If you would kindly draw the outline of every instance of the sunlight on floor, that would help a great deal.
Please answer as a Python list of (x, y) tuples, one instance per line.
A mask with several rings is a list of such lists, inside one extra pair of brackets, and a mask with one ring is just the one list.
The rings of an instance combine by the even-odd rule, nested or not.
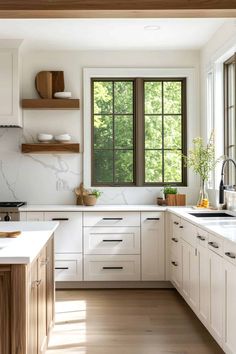
[(86, 354), (86, 350), (85, 346), (86, 342), (86, 301), (81, 300), (77, 300), (73, 301), (57, 301), (55, 309), (56, 314), (55, 317), (55, 326), (52, 332), (51, 337), (49, 342), (49, 346), (46, 354), (75, 353), (82, 354)]

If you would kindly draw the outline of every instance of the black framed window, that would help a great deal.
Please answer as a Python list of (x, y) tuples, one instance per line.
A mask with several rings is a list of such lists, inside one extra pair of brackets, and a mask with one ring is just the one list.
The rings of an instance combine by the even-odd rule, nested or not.
[[(236, 58), (236, 53), (224, 63), (224, 80), (225, 86), (224, 84), (225, 100), (225, 122), (224, 126), (225, 138), (225, 155), (230, 158), (234, 160), (236, 159), (236, 119), (235, 104), (236, 86), (235, 88), (236, 82), (236, 72), (235, 68)], [(234, 166), (229, 165), (227, 166), (226, 175), (227, 183), (233, 185), (235, 184), (235, 170)]]
[(92, 185), (99, 186), (132, 185), (140, 186), (147, 185), (163, 185), (167, 184), (186, 185), (186, 169), (183, 164), (182, 155), (186, 153), (186, 78), (149, 79), (144, 78), (130, 79), (117, 79), (105, 78), (103, 79), (92, 79), (91, 83), (92, 91)]

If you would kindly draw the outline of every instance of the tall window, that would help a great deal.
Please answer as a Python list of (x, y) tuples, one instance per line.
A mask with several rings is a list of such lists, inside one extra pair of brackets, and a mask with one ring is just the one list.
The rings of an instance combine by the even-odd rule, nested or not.
[[(236, 129), (235, 131), (236, 126), (235, 103), (236, 88), (235, 85), (235, 75), (236, 77), (235, 69), (236, 55), (235, 55), (225, 62), (225, 121), (225, 154), (226, 156), (235, 160), (236, 158)], [(227, 177), (228, 183), (234, 185), (235, 183), (235, 167), (228, 164)]]
[(133, 79), (92, 79), (92, 185), (105, 185), (109, 186), (122, 185), (162, 185), (167, 184), (186, 185), (186, 170), (183, 165), (182, 154), (186, 152), (186, 83), (184, 78), (176, 79), (147, 79), (143, 78)]

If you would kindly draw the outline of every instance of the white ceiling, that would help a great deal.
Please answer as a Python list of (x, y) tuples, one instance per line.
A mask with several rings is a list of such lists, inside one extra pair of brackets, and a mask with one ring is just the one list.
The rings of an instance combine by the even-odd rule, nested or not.
[[(0, 20), (0, 39), (13, 39), (17, 38), (24, 39), (24, 47), (40, 50), (133, 50), (145, 49), (147, 50), (170, 49), (200, 49), (222, 25), (227, 20), (223, 19), (79, 19), (33, 20), (29, 20)], [(160, 30), (156, 31), (145, 30), (144, 27), (150, 25), (155, 25), (160, 26)]]

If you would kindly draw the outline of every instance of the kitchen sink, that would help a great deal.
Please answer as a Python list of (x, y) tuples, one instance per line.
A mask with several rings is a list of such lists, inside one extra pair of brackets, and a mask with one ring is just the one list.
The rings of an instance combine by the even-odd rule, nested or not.
[(194, 213), (189, 213), (189, 215), (191, 215), (195, 217), (204, 218), (204, 217), (209, 218), (217, 217), (218, 219), (218, 217), (223, 218), (235, 218), (236, 216), (226, 213), (222, 212), (198, 212)]

